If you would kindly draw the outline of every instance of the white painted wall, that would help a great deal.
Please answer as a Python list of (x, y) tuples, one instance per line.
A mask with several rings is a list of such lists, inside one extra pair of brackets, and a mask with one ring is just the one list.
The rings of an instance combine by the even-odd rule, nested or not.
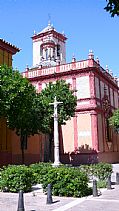
[(77, 114), (77, 119), (78, 135), (78, 145), (79, 147), (87, 145), (90, 147), (92, 147), (92, 136), (91, 121), (91, 115), (89, 114)]
[[(41, 57), (42, 55), (40, 53), (40, 47), (42, 43), (48, 39), (49, 36), (51, 40), (55, 42), (56, 46), (58, 43), (60, 46), (60, 62), (61, 64), (65, 64), (66, 62), (66, 50), (65, 43), (61, 41), (56, 38), (53, 37), (53, 34), (51, 34), (48, 36), (45, 35), (41, 40), (41, 38), (34, 40), (33, 41), (33, 66), (34, 66), (38, 65), (41, 61)], [(55, 60), (57, 57), (57, 49), (55, 49)]]
[(33, 41), (33, 66), (35, 66), (39, 64), (40, 60), (40, 46), (42, 42), (39, 40), (37, 41)]
[(77, 93), (76, 91), (77, 99), (91, 98), (90, 97), (90, 91), (89, 80), (89, 76), (81, 76), (83, 77), (76, 78), (76, 87)]

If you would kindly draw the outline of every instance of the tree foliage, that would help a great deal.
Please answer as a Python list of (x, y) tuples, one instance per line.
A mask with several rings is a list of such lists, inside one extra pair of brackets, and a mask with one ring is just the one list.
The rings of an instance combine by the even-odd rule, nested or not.
[(33, 135), (39, 133), (40, 125), (40, 119), (42, 119), (42, 116), (43, 112), (41, 112), (40, 103), (37, 99), (37, 96), (36, 91), (33, 85), (25, 78), (23, 78), (21, 74), (17, 71), (13, 70), (13, 69), (6, 66), (0, 66), (0, 108), (1, 106), (0, 113), (0, 117), (5, 118), (7, 123), (7, 125), (10, 129), (15, 130), (16, 134), (20, 136), (21, 147), (22, 153), (22, 163), (24, 163), (24, 150), (27, 143), (27, 137), (31, 135)]
[(67, 120), (74, 116), (75, 112), (76, 104), (77, 104), (77, 100), (73, 93), (75, 92), (69, 88), (71, 86), (68, 84), (63, 80), (57, 80), (56, 83), (51, 83), (51, 81), (41, 93), (40, 92), (39, 98), (42, 103), (44, 112), (44, 116), (42, 124), (42, 131), (46, 132), (50, 132), (53, 128), (53, 120), (54, 106), (48, 104), (54, 102), (54, 99), (56, 95), (57, 102), (58, 101), (63, 102), (63, 104), (59, 104), (58, 107), (58, 119), (59, 125), (65, 124)]
[(118, 109), (114, 111), (113, 116), (109, 118), (109, 122), (111, 126), (115, 128), (116, 130), (119, 129), (119, 109)]
[(0, 66), (0, 107), (1, 105), (0, 113), (0, 117), (5, 117), (7, 121), (8, 126), (13, 130), (15, 130), (17, 135), (26, 135), (28, 136), (36, 134), (40, 132), (48, 132), (53, 126), (53, 106), (49, 105), (49, 103), (54, 102), (54, 97), (56, 96), (58, 101), (62, 101), (63, 103), (62, 105), (58, 105), (58, 115), (59, 125), (63, 124), (74, 115), (76, 106), (76, 98), (73, 93), (73, 91), (69, 89), (69, 85), (64, 80), (56, 81), (56, 83), (49, 83), (44, 90), (41, 91), (41, 93), (36, 93), (35, 87), (25, 78), (23, 78), (21, 74), (16, 70), (14, 70), (6, 66)]
[[(31, 135), (38, 133), (39, 128), (39, 124), (38, 124), (40, 120), (42, 112), (38, 113), (37, 105), (38, 105), (36, 92), (34, 86), (31, 84), (29, 82), (26, 78), (23, 78), (21, 74), (17, 71), (13, 70), (13, 69), (6, 66), (0, 66), (0, 103), (1, 101), (0, 117), (5, 117), (7, 121), (7, 125), (8, 125), (10, 129), (15, 130), (17, 135), (21, 135), (21, 133), (28, 136)], [(39, 104), (39, 108), (40, 110), (40, 106)]]
[(107, 4), (105, 8), (104, 9), (111, 14), (112, 17), (116, 16), (115, 15), (119, 16), (119, 0), (106, 0), (107, 2)]
[(58, 101), (62, 101), (64, 105), (58, 106), (59, 124), (64, 124), (72, 116), (74, 116), (76, 104), (76, 98), (73, 94), (73, 91), (69, 90), (69, 84), (62, 80), (60, 81), (56, 81), (56, 84), (50, 83), (47, 86), (41, 93), (36, 93), (35, 87), (25, 78), (21, 75), (18, 71), (3, 65), (4, 66), (0, 66), (0, 118), (5, 117), (7, 124), (10, 129), (15, 130), (16, 134), (20, 136), (21, 145), (22, 153), (22, 162), (24, 162), (24, 145), (27, 141), (27, 137), (42, 132), (48, 133), (48, 132), (52, 131), (53, 127), (53, 106), (49, 105), (49, 103), (53, 102), (56, 95)]

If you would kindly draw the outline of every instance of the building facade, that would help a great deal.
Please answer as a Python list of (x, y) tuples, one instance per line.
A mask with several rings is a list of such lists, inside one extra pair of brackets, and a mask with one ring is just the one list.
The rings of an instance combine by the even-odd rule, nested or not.
[[(92, 163), (101, 161), (108, 162), (119, 162), (119, 136), (109, 125), (108, 119), (112, 114), (115, 109), (119, 108), (119, 94), (118, 79), (114, 77), (112, 72), (107, 69), (109, 68), (103, 69), (100, 64), (99, 59), (94, 60), (94, 55), (92, 51), (90, 51), (86, 60), (76, 61), (75, 56), (70, 63), (66, 63), (66, 52), (65, 45), (66, 39), (65, 35), (60, 33), (55, 30), (53, 26), (49, 22), (48, 26), (39, 33), (34, 33), (32, 38), (33, 44), (33, 67), (29, 68), (27, 67), (24, 73), (23, 72), (23, 77), (27, 77), (30, 81), (36, 88), (37, 91), (39, 92), (46, 87), (49, 82), (54, 82), (61, 79), (65, 80), (75, 92), (74, 93), (77, 97), (77, 105), (75, 113), (75, 117), (73, 117), (64, 125), (61, 128), (59, 136), (60, 140), (60, 158), (61, 162), (68, 163), (76, 164), (85, 163)], [(49, 148), (48, 136), (46, 141), (42, 142), (42, 150), (39, 146), (39, 154), (43, 154), (47, 158), (46, 160), (48, 161), (50, 151)], [(42, 157), (42, 161), (45, 159)]]
[[(0, 165), (7, 164), (12, 162), (12, 149), (14, 145), (14, 143), (12, 143), (12, 140), (13, 132), (7, 128), (7, 126), (5, 118), (1, 118), (0, 121)], [(0, 38), (0, 65), (7, 65), (8, 67), (12, 67), (12, 65), (13, 55), (14, 55), (21, 50), (20, 49), (8, 42)]]
[(0, 65), (5, 64), (10, 67), (12, 67), (12, 65), (13, 55), (15, 55), (18, 51), (19, 53), (20, 49), (8, 42), (7, 42), (4, 40), (0, 38)]

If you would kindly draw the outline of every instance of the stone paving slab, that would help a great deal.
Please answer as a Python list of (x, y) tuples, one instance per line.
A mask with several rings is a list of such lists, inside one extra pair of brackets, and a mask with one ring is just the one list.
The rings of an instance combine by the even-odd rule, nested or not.
[[(113, 185), (111, 190), (103, 190), (102, 195), (101, 195), (98, 197), (87, 197), (87, 199), (83, 201), (83, 202), (78, 204), (75, 206), (68, 209), (66, 210), (69, 211), (79, 211), (77, 210), (82, 211), (119, 211), (119, 186), (117, 185), (114, 186)], [(62, 211), (64, 211), (63, 209)]]
[[(40, 192), (35, 192), (35, 196), (34, 197), (34, 192), (24, 194), (24, 199), (25, 211), (66, 211), (64, 210), (71, 211), (104, 211), (115, 211), (119, 210), (119, 185), (115, 185), (117, 186), (113, 186), (113, 189), (109, 190), (104, 189), (101, 196), (97, 197), (90, 196), (88, 197), (79, 198), (65, 197), (54, 197), (53, 195), (53, 204), (49, 205), (46, 204), (46, 200), (47, 196)], [(0, 192), (0, 211), (17, 211), (18, 201), (18, 193), (6, 193)]]
[(111, 190), (107, 190), (103, 192), (103, 193), (100, 197), (100, 199), (115, 200), (118, 200), (119, 202), (119, 185), (113, 185)]
[[(46, 203), (47, 196), (43, 194), (37, 192), (34, 197), (33, 193), (28, 193), (24, 194), (24, 203), (25, 211), (51, 211), (59, 207), (63, 206), (68, 203), (72, 201), (75, 201), (75, 198), (61, 197), (54, 197), (53, 195), (53, 203), (49, 205), (47, 204)], [(18, 194), (16, 193), (4, 193), (0, 192), (0, 211), (17, 211), (18, 201)]]
[[(96, 200), (98, 201), (94, 200), (88, 200), (74, 207), (67, 210), (68, 211), (119, 211), (119, 202), (115, 203), (114, 201), (113, 203), (110, 201), (111, 202), (107, 201)], [(63, 211), (62, 209), (61, 211)]]

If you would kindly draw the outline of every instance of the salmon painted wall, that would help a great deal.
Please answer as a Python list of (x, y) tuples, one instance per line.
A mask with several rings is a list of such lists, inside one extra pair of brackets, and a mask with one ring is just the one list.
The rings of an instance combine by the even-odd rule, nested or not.
[(102, 133), (104, 133), (103, 129), (104, 131), (103, 125), (103, 121), (101, 113), (100, 115), (99, 113), (97, 117), (98, 119), (98, 138), (99, 142), (98, 140), (99, 146), (99, 151), (102, 152), (104, 151), (104, 139), (103, 141), (104, 134)]
[(72, 120), (67, 121), (66, 125), (64, 125), (63, 124), (62, 129), (63, 143), (64, 153), (73, 152), (74, 150), (74, 131), (73, 118), (70, 119)]
[[(44, 149), (45, 139), (45, 135), (35, 135), (30, 137), (29, 136), (27, 143), (27, 149), (24, 150), (25, 154), (25, 164), (28, 164), (41, 161), (44, 161)], [(16, 132), (12, 132), (12, 163), (21, 163), (21, 148), (19, 135), (18, 137), (15, 133)]]
[[(1, 118), (0, 121), (0, 166), (12, 163), (12, 131), (7, 128), (7, 126), (5, 118)], [(5, 51), (5, 49), (3, 50), (0, 46), (0, 65), (5, 64), (10, 67), (11, 65), (12, 67), (12, 53), (11, 53), (7, 51), (7, 46)]]
[(0, 121), (0, 166), (5, 165), (9, 163), (11, 163), (12, 158), (11, 155), (12, 146), (11, 143), (11, 131), (7, 128), (6, 124), (6, 120), (3, 118), (1, 118)]
[[(98, 123), (98, 160), (100, 161), (113, 163), (111, 162), (117, 162), (119, 159), (119, 134), (115, 133), (113, 129), (110, 127), (108, 127), (106, 122), (109, 117), (113, 111), (119, 107), (118, 100), (118, 88), (111, 83), (109, 82), (111, 81), (106, 80), (99, 75), (97, 76), (96, 74), (95, 79), (95, 91), (97, 100), (97, 104), (99, 111), (97, 115)], [(107, 100), (106, 103), (105, 105), (105, 100)]]
[[(62, 126), (62, 130), (64, 153), (73, 152), (77, 149), (79, 148), (81, 153), (86, 153), (91, 152), (92, 149), (94, 153), (95, 152), (101, 153), (110, 152), (112, 148), (112, 147), (116, 150), (117, 149), (117, 145), (116, 141), (117, 139), (115, 133), (113, 135), (113, 142), (112, 146), (107, 146), (109, 145), (106, 139), (105, 138), (106, 134), (105, 133), (105, 123), (104, 112), (102, 107), (102, 103), (103, 99), (105, 96), (105, 90), (108, 97), (109, 98), (112, 109), (117, 108), (118, 108), (118, 94), (117, 89), (114, 89), (114, 87), (110, 85), (111, 84), (99, 75), (94, 75), (97, 73), (95, 72), (91, 72), (89, 73), (82, 73), (76, 76), (75, 77), (75, 85), (74, 82), (74, 76), (61, 77), (61, 78), (66, 80), (66, 82), (70, 83), (72, 88), (77, 90), (75, 94), (76, 94), (78, 99), (77, 104), (77, 109), (75, 117), (68, 121), (66, 125)], [(33, 82), (33, 83), (36, 87), (38, 90), (37, 84), (40, 84), (40, 91), (42, 90), (41, 89), (45, 88), (47, 82), (48, 84), (49, 80), (50, 79), (46, 79), (42, 82)], [(50, 81), (56, 80), (53, 78)], [(88, 109), (92, 109), (89, 112)], [(80, 110), (79, 112), (77, 111)], [(81, 111), (84, 110), (83, 112)]]
[[(19, 164), (22, 162), (21, 155), (21, 151), (20, 140), (19, 136), (17, 136), (15, 132), (7, 128), (6, 121), (3, 117), (1, 120), (0, 118), (0, 165), (15, 164)], [(44, 151), (46, 151), (46, 144), (48, 139), (46, 135), (35, 135), (29, 138), (28, 139), (27, 148), (25, 151), (25, 164), (28, 164), (41, 161), (44, 161), (45, 159)]]

